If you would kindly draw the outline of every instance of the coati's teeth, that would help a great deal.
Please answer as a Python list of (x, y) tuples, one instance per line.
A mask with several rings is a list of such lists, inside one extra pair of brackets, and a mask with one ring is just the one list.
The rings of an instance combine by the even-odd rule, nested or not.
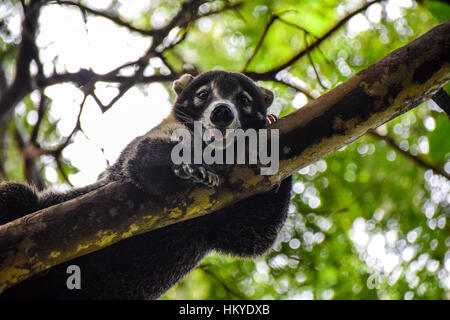
[(272, 114), (267, 114), (266, 119), (266, 124), (268, 125), (272, 124), (278, 120), (278, 117)]

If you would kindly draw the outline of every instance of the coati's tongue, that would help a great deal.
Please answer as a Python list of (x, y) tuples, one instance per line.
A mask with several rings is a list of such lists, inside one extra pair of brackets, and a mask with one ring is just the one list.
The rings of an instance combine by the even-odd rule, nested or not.
[(226, 129), (212, 128), (208, 130), (211, 137), (213, 137), (215, 141), (222, 141), (226, 134)]

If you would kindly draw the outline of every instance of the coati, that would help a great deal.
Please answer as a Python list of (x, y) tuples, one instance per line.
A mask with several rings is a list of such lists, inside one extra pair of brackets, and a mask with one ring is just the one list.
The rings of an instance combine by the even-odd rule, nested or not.
[[(156, 299), (196, 266), (205, 255), (213, 250), (242, 257), (253, 257), (264, 253), (271, 247), (286, 218), (290, 196), (291, 178), (287, 178), (276, 188), (269, 192), (255, 195), (216, 212), (165, 227), (126, 239), (103, 249), (56, 266), (0, 293), (0, 299)], [(170, 157), (175, 141), (171, 140), (171, 133), (178, 128), (186, 128), (192, 132), (194, 121), (201, 121), (204, 130), (218, 129), (222, 132), (227, 128), (260, 129), (265, 126), (267, 111), (273, 100), (272, 92), (255, 84), (252, 80), (241, 74), (222, 71), (208, 71), (195, 77), (186, 74), (172, 84), (177, 97), (171, 114), (157, 126), (144, 135), (133, 140), (122, 152), (115, 164), (108, 168), (103, 179), (93, 185), (61, 193), (48, 192), (38, 193), (30, 186), (17, 183), (7, 183), (0, 186), (0, 220), (2, 224), (43, 208), (68, 200), (96, 189), (110, 181), (128, 179), (135, 184), (140, 197), (173, 193), (187, 184), (203, 183), (213, 188), (225, 177), (220, 176), (221, 168), (226, 165), (186, 164), (174, 165)], [(81, 270), (81, 290), (69, 290), (66, 286), (68, 265), (78, 265)]]

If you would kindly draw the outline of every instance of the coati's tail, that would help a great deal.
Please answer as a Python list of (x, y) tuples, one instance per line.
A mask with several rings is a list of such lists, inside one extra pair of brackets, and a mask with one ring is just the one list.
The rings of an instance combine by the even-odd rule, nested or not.
[(39, 210), (45, 208), (52, 206), (56, 204), (70, 200), (90, 192), (99, 188), (107, 184), (108, 183), (107, 179), (102, 179), (93, 184), (84, 187), (71, 189), (65, 192), (45, 191), (39, 194)]
[(17, 183), (13, 183), (4, 183), (0, 185), (0, 225), (16, 219), (34, 211), (38, 204), (38, 197), (37, 192), (35, 188), (28, 185)]
[(59, 203), (67, 201), (92, 191), (101, 187), (107, 183), (107, 179), (103, 179), (91, 185), (84, 187), (72, 189), (66, 192), (58, 193), (59, 192), (45, 191), (40, 193), (33, 187), (25, 184), (9, 182), (0, 185), (0, 225), (10, 222), (23, 216)]

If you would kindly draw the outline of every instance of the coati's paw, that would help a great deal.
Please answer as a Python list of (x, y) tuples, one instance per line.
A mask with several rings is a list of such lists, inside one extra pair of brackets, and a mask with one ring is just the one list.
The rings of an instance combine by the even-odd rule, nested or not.
[(219, 176), (215, 173), (212, 169), (205, 165), (191, 164), (181, 164), (174, 167), (174, 173), (179, 177), (183, 179), (191, 179), (198, 183), (202, 183), (210, 187), (215, 187), (219, 186), (220, 182)]

